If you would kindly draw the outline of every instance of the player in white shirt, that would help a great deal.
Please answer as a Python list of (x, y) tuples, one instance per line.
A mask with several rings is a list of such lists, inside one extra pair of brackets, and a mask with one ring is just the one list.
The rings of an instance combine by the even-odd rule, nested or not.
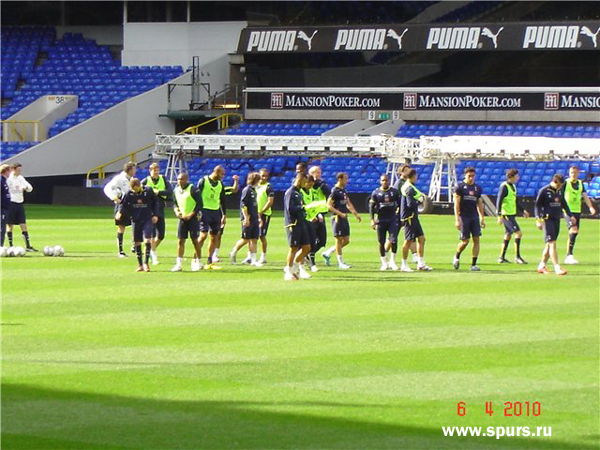
[(13, 236), (12, 231), (14, 225), (19, 225), (26, 244), (26, 250), (31, 252), (38, 251), (31, 246), (26, 221), (25, 210), (23, 205), (24, 201), (24, 192), (33, 192), (33, 187), (21, 174), (21, 163), (16, 163), (11, 166), (11, 173), (6, 181), (9, 189), (11, 201), (10, 207), (7, 220), (7, 236), (9, 241), (9, 245), (13, 247)]
[[(123, 171), (112, 178), (104, 187), (104, 194), (115, 203), (115, 215), (121, 201), (121, 200), (130, 189), (130, 180), (135, 176), (136, 170), (136, 164), (132, 162), (124, 163)], [(123, 250), (123, 237), (126, 227), (132, 224), (129, 216), (123, 214), (120, 218), (120, 220), (115, 220), (115, 224), (117, 228), (118, 255), (122, 258), (128, 256)]]

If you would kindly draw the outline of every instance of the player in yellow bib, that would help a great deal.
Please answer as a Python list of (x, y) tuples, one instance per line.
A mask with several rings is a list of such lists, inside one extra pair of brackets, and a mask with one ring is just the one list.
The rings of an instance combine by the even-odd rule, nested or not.
[(518, 200), (516, 185), (519, 179), (519, 174), (517, 169), (511, 168), (506, 173), (506, 181), (501, 184), (499, 190), (497, 197), (496, 206), (498, 217), (498, 224), (504, 224), (505, 230), (504, 239), (500, 257), (497, 259), (498, 263), (506, 263), (510, 262), (506, 258), (506, 252), (513, 233), (515, 234), (515, 262), (519, 264), (528, 264), (521, 256), (520, 251), (520, 246), (522, 235), (521, 230), (516, 220), (517, 209), (521, 209), (525, 218), (529, 218), (529, 214)]
[(579, 232), (582, 207), (582, 198), (588, 207), (592, 215), (596, 215), (596, 211), (587, 194), (584, 186), (581, 180), (579, 180), (579, 168), (573, 165), (569, 170), (569, 178), (567, 179), (563, 188), (563, 195), (565, 200), (568, 205), (573, 217), (575, 218), (575, 224), (571, 223), (568, 216), (565, 215), (569, 229), (567, 244), (567, 255), (565, 259), (565, 264), (578, 264), (578, 261), (574, 258), (573, 254), (576, 238)]
[[(202, 216), (200, 226), (200, 236), (198, 242), (201, 249), (205, 241), (210, 233), (207, 262), (205, 269), (220, 269), (220, 267), (213, 265), (212, 255), (215, 250), (218, 236), (226, 222), (225, 195), (225, 191), (222, 182), (225, 172), (224, 168), (218, 164), (213, 170), (211, 174), (200, 179), (197, 186), (202, 202)], [(198, 254), (198, 260), (202, 256)]]

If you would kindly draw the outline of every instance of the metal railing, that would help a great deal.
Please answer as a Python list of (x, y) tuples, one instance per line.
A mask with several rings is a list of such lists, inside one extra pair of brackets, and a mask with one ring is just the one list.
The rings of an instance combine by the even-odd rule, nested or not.
[(4, 142), (15, 141), (35, 141), (37, 142), (42, 140), (43, 132), (42, 124), (40, 120), (2, 120), (2, 139)]
[[(91, 169), (88, 172), (86, 176), (86, 186), (91, 188), (92, 182), (92, 176), (96, 171), (99, 175), (94, 179), (95, 181), (104, 179), (106, 175), (106, 167), (116, 163), (127, 159), (131, 162), (136, 162), (136, 156), (141, 152), (155, 146), (155, 142), (135, 151), (114, 159), (106, 163)], [(230, 127), (230, 118), (237, 118), (243, 121), (243, 115), (236, 113), (226, 113), (208, 120), (200, 124), (189, 127), (177, 134), (180, 135), (185, 135), (198, 134), (199, 128), (216, 121), (218, 129), (221, 130)]]
[(226, 113), (216, 117), (212, 118), (200, 124), (189, 127), (178, 134), (198, 134), (199, 129), (204, 126), (216, 121), (218, 130), (222, 130), (230, 127), (230, 118), (238, 118), (241, 122), (243, 119), (243, 115), (238, 113)]

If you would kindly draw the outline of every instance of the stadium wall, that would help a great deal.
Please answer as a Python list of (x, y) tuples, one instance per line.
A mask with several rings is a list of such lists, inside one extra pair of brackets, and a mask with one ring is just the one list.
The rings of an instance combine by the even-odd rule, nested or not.
[(199, 56), (201, 69), (200, 82), (211, 83), (211, 91), (222, 90), (229, 81), (229, 53), (234, 53), (237, 47), (241, 30), (247, 26), (247, 22), (211, 22), (209, 23), (128, 23), (124, 25), (124, 47), (122, 53), (122, 64), (126, 66), (139, 65), (180, 65), (185, 68), (191, 65), (193, 56)]

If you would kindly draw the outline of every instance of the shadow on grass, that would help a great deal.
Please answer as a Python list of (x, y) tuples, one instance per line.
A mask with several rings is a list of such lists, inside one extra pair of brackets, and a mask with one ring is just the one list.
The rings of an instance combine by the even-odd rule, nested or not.
[[(502, 448), (525, 449), (597, 449), (596, 443), (576, 444), (545, 439), (511, 437), (506, 439), (461, 437), (445, 438), (441, 429), (398, 425), (343, 418), (344, 408), (373, 408), (374, 413), (381, 405), (326, 402), (299, 402), (283, 403), (232, 401), (182, 401), (149, 399), (54, 390), (19, 384), (4, 384), (2, 393), (3, 427), (3, 449), (96, 449), (138, 448), (149, 449), (306, 449), (310, 448), (397, 449), (495, 449)], [(311, 408), (327, 408), (329, 413), (338, 417), (318, 416), (318, 409), (302, 412), (272, 411), (286, 407)]]

